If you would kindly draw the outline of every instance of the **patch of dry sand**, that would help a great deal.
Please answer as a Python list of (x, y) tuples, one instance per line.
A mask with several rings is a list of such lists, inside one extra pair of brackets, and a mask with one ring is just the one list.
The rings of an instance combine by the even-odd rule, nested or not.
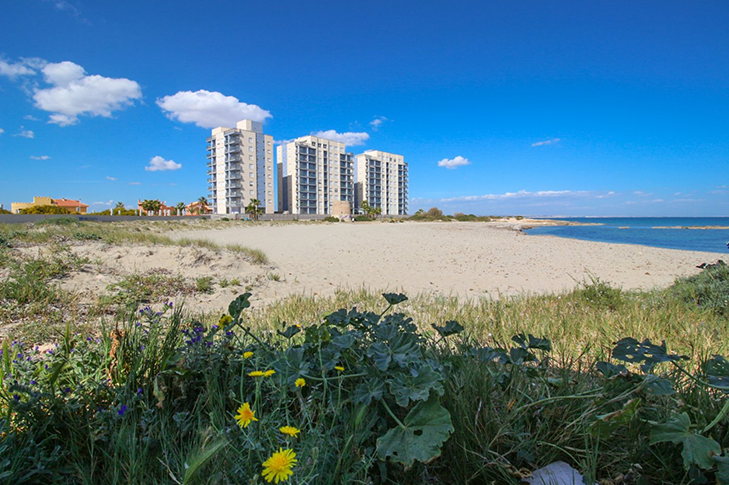
[(221, 244), (239, 244), (264, 251), (285, 281), (266, 292), (265, 298), (274, 298), (297, 292), (328, 295), (338, 288), (369, 288), (404, 292), (410, 294), (428, 292), (469, 297), (558, 292), (572, 288), (592, 275), (625, 289), (646, 289), (669, 286), (676, 277), (698, 273), (697, 265), (703, 262), (712, 262), (724, 256), (718, 253), (695, 252), (638, 246), (573, 240), (549, 236), (530, 236), (513, 229), (532, 224), (528, 221), (509, 220), (495, 223), (423, 222), (383, 223), (344, 223), (305, 225), (243, 225), (234, 228), (176, 233), (173, 237), (206, 239)]

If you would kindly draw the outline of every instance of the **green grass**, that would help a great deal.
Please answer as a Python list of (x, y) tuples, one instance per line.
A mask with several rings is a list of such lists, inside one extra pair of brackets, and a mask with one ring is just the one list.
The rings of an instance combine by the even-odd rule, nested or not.
[[(230, 321), (204, 321), (166, 305), (162, 315), (147, 310), (119, 315), (114, 326), (104, 328), (98, 342), (68, 330), (50, 355), (42, 355), (20, 345), (5, 345), (0, 363), (0, 451), (0, 475), (11, 482), (236, 483), (260, 482), (261, 464), (277, 449), (293, 448), (298, 458), (291, 483), (519, 483), (523, 473), (562, 459), (592, 480), (611, 481), (630, 474), (634, 483), (691, 483), (695, 480), (715, 481), (718, 471), (712, 459), (705, 466), (682, 455), (683, 444), (652, 439), (663, 424), (685, 414), (696, 451), (717, 445), (720, 453), (729, 448), (729, 423), (723, 411), (727, 402), (724, 392), (708, 387), (703, 353), (725, 353), (727, 320), (714, 311), (671, 300), (671, 290), (649, 294), (614, 292), (596, 283), (556, 297), (534, 297), (479, 304), (415, 298), (399, 304), (394, 315), (382, 298), (367, 292), (343, 292), (330, 299), (293, 298), (251, 313), (245, 296), (233, 303)], [(621, 348), (610, 335), (596, 333), (597, 327), (627, 319), (648, 320), (657, 314), (671, 320), (702, 321), (716, 333), (711, 343), (686, 325), (663, 328), (659, 336), (668, 339), (667, 351), (656, 347), (642, 361), (659, 363), (646, 373), (635, 364), (619, 361)], [(652, 338), (657, 322), (623, 322), (616, 334)], [(258, 419), (241, 429), (232, 418), (242, 402), (249, 402)], [(287, 438), (277, 430), (286, 424), (302, 430), (299, 438)], [(271, 377), (249, 377), (253, 370), (276, 370)], [(690, 355), (686, 361), (665, 362), (674, 352)], [(518, 329), (552, 341), (512, 334)], [(446, 321), (457, 315), (465, 330)], [(328, 312), (340, 303), (351, 311)], [(299, 377), (307, 382), (302, 389), (294, 385)]]
[(81, 221), (71, 218), (47, 219), (36, 223), (16, 224), (0, 224), (0, 246), (11, 245), (23, 246), (53, 243), (69, 243), (75, 241), (100, 241), (110, 244), (118, 245), (135, 244), (206, 248), (215, 251), (226, 250), (241, 254), (252, 263), (262, 265), (268, 264), (269, 260), (263, 251), (242, 246), (238, 244), (221, 246), (210, 240), (189, 238), (173, 238), (164, 233), (176, 230), (208, 229), (227, 226), (207, 221), (197, 221), (193, 224), (182, 221), (142, 221), (105, 223), (88, 221)]
[[(729, 322), (724, 306), (729, 273), (720, 264), (664, 290), (624, 292), (595, 279), (569, 292), (489, 300), (417, 295), (396, 305), (397, 314), (373, 291), (341, 291), (328, 298), (293, 296), (264, 307), (248, 308), (245, 296), (233, 303), (230, 319), (165, 304), (159, 313), (137, 307), (210, 288), (213, 279), (189, 281), (161, 271), (127, 277), (108, 289), (115, 305), (101, 328), (91, 329), (58, 281), (89, 262), (60, 247), (50, 257), (20, 257), (12, 248), (0, 247), (8, 277), (0, 282), (0, 316), (3, 326), (14, 325), (0, 355), (0, 475), (7, 483), (260, 483), (261, 464), (278, 448), (292, 448), (298, 456), (291, 483), (518, 483), (523, 473), (562, 459), (593, 481), (615, 482), (629, 475), (633, 483), (715, 483), (721, 472), (709, 454), (706, 462), (682, 453), (685, 439), (697, 450), (714, 449), (725, 458), (729, 449), (729, 366), (711, 356), (729, 354)], [(258, 419), (242, 430), (232, 419), (241, 403), (249, 401)], [(686, 429), (672, 425), (674, 442), (654, 439), (663, 424), (686, 416)], [(9, 341), (43, 342), (53, 337), (59, 345), (48, 355)], [(286, 424), (302, 430), (298, 439), (287, 438), (277, 430)], [(276, 370), (268, 379), (248, 376), (253, 370)], [(412, 452), (417, 458), (409, 467), (402, 464)], [(635, 337), (635, 344), (617, 343), (625, 337)], [(294, 386), (299, 376), (307, 381), (304, 388)], [(637, 343), (647, 339), (666, 348)]]

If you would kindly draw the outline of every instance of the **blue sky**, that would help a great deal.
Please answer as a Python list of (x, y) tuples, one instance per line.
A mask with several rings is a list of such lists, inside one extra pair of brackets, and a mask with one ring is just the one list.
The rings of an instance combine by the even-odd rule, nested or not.
[(411, 211), (432, 206), (475, 214), (690, 216), (728, 216), (729, 204), (729, 2), (635, 1), (446, 2), (442, 1), (327, 1), (95, 2), (88, 0), (15, 0), (0, 3), (0, 143), (0, 204), (30, 200), (33, 195), (79, 198), (99, 210), (120, 200), (130, 206), (139, 198), (159, 198), (169, 203), (188, 202), (206, 194), (205, 141), (210, 125), (245, 115), (265, 120), (265, 131), (279, 141), (331, 129), (339, 138), (358, 144), (350, 150), (379, 149), (403, 154), (410, 167)]

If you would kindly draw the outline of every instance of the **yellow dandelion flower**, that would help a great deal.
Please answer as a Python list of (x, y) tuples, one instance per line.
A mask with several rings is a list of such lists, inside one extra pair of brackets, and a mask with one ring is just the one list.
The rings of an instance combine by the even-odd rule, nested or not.
[(346, 369), (344, 367), (340, 366), (335, 366), (334, 369), (338, 371), (342, 372)]
[(269, 377), (277, 372), (274, 370), (268, 370), (263, 373), (264, 377)]
[(276, 452), (262, 464), (263, 468), (262, 476), (266, 481), (270, 483), (275, 481), (276, 484), (283, 481), (287, 481), (293, 473), (292, 469), (297, 463), (296, 455), (294, 451), (290, 449), (284, 450), (280, 448), (278, 452)]
[(249, 351), (246, 352), (245, 351), (243, 355), (244, 359), (247, 359), (253, 356), (255, 352)]
[(294, 427), (290, 426), (284, 426), (279, 429), (279, 431), (289, 436), (293, 437), (297, 437), (297, 436), (300, 432), (300, 430)]
[(253, 421), (259, 421), (255, 416), (255, 411), (251, 410), (250, 405), (248, 401), (238, 408), (237, 412), (238, 414), (234, 417), (238, 425), (243, 428), (247, 428), (249, 424)]
[(262, 371), (258, 371), (252, 371), (247, 374), (251, 377), (259, 377), (264, 376), (264, 372)]
[(229, 315), (224, 315), (220, 318), (219, 322), (219, 326), (223, 328), (225, 328), (225, 327), (233, 322), (233, 318)]
[(306, 383), (305, 379), (301, 378), (298, 378), (295, 382), (295, 386), (299, 388), (303, 387), (307, 384)]

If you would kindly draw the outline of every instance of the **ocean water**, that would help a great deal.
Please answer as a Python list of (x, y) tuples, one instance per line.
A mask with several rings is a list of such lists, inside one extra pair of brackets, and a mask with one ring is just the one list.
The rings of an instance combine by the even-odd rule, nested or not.
[[(562, 220), (598, 224), (593, 226), (570, 226), (540, 227), (527, 230), (528, 235), (547, 235), (593, 241), (628, 244), (633, 244), (673, 249), (714, 252), (729, 254), (729, 229), (673, 229), (673, 227), (691, 227), (714, 226), (729, 227), (729, 217), (690, 218), (682, 217), (637, 218), (554, 218)], [(671, 227), (671, 229), (663, 229), (659, 227)]]

